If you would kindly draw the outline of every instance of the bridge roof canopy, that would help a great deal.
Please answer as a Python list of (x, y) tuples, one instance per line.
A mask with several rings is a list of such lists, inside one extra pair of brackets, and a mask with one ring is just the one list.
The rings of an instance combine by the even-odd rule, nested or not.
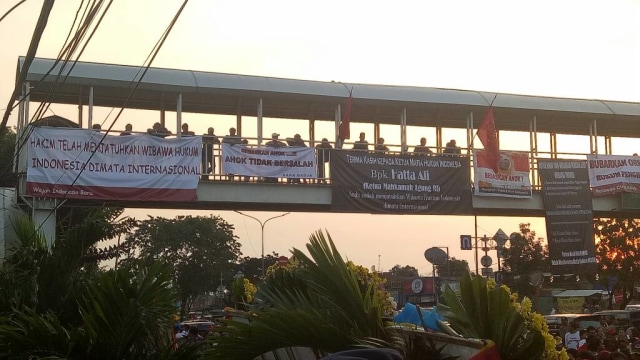
[[(56, 63), (54, 59), (35, 58), (29, 69), (26, 79), (32, 87), (30, 101), (69, 104), (88, 103), (89, 88), (94, 87), (94, 106), (155, 110), (176, 110), (178, 94), (182, 94), (182, 108), (184, 112), (230, 115), (257, 116), (259, 99), (263, 100), (263, 116), (272, 118), (334, 120), (337, 104), (344, 104), (351, 88), (353, 88), (352, 122), (399, 124), (402, 111), (406, 109), (408, 126), (466, 128), (469, 115), (473, 113), (476, 129), (493, 98), (497, 129), (529, 132), (531, 120), (535, 117), (537, 132), (564, 134), (591, 135), (594, 119), (599, 136), (628, 137), (640, 137), (640, 103), (579, 99), (558, 98), (436, 88), (314, 81), (173, 69), (149, 68), (145, 74), (143, 67), (86, 62)], [(24, 63), (24, 56), (18, 59), (18, 73)], [(144, 72), (144, 76), (135, 92), (131, 92)]]

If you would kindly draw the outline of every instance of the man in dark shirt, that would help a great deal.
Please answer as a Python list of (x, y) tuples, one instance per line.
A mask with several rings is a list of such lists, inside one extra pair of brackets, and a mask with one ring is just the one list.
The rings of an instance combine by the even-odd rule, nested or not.
[(384, 143), (384, 138), (380, 137), (375, 147), (375, 151), (380, 152), (385, 152), (389, 151), (389, 149)]
[(123, 136), (127, 136), (132, 134), (132, 123), (131, 125), (130, 123), (125, 125), (125, 131), (122, 132), (118, 135)]
[[(308, 147), (302, 139), (300, 134), (295, 134), (293, 138), (287, 138), (287, 142), (289, 146), (296, 147)], [(301, 179), (299, 178), (288, 178), (286, 183), (292, 183), (299, 184), (301, 183)], [(306, 183), (306, 179), (302, 181)]]
[[(287, 147), (287, 145), (283, 142), (277, 139), (281, 135), (277, 133), (272, 133), (272, 140), (271, 140), (264, 144), (268, 147), (277, 147), (275, 148), (282, 147)], [(266, 177), (263, 181), (270, 183), (277, 183), (278, 179), (274, 177)]]
[(414, 151), (417, 155), (421, 155), (423, 156), (428, 155), (432, 155), (433, 151), (429, 148), (426, 145), (426, 139), (427, 138), (423, 137), (420, 140), (420, 145), (416, 146), (415, 145)]
[[(237, 144), (241, 144), (242, 142), (241, 138), (237, 135), (236, 134), (236, 129), (232, 126), (229, 130), (229, 134), (224, 136), (222, 143), (230, 144), (232, 146)], [(234, 180), (234, 174), (227, 174), (229, 182)]]
[(320, 144), (316, 145), (317, 159), (317, 171), (318, 183), (327, 183), (325, 176), (325, 163), (328, 163), (330, 159), (330, 149), (332, 149), (332, 145), (329, 142), (327, 138), (323, 138)]
[(147, 132), (151, 135), (164, 138), (172, 134), (171, 131), (170, 131), (159, 122), (156, 122), (151, 129), (148, 129)]
[[(220, 144), (218, 137), (214, 133), (214, 128), (209, 127), (207, 133), (203, 135), (202, 140), (203, 151), (202, 162), (202, 170), (203, 174), (207, 174), (214, 172), (215, 168), (214, 144)], [(203, 175), (202, 178), (204, 179), (208, 178), (208, 175)], [(183, 131), (185, 130), (184, 125), (187, 124), (183, 124)], [(188, 127), (187, 125), (186, 131), (188, 131)]]
[(366, 136), (364, 132), (361, 132), (359, 136), (359, 140), (355, 142), (354, 143), (353, 149), (358, 150), (368, 150), (369, 148), (369, 146), (368, 141), (365, 140), (365, 136)]
[(456, 141), (452, 139), (452, 140), (445, 145), (445, 148), (443, 152), (445, 154), (456, 155), (460, 155), (461, 153), (461, 148), (456, 145)]
[(229, 130), (229, 134), (224, 136), (222, 143), (226, 143), (232, 145), (240, 144), (242, 143), (241, 139), (236, 133), (236, 129), (232, 126)]
[(189, 130), (189, 126), (187, 123), (183, 123), (181, 126), (181, 135), (184, 136), (194, 136), (195, 134), (194, 132)]

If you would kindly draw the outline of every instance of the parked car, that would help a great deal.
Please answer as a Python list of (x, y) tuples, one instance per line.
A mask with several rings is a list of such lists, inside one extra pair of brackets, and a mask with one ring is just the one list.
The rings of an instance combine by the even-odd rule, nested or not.
[(627, 305), (624, 310), (631, 311), (640, 311), (640, 304), (633, 304), (631, 305)]
[(181, 323), (182, 326), (187, 325), (190, 327), (195, 327), (197, 328), (200, 335), (205, 336), (216, 329), (219, 325), (213, 322), (206, 320), (188, 320)]
[(544, 317), (549, 328), (550, 333), (555, 336), (560, 334), (559, 328), (561, 324), (561, 318), (566, 317), (569, 323), (579, 319), (580, 324), (580, 329), (585, 329), (589, 327), (589, 326), (593, 326), (597, 328), (600, 324), (600, 316), (592, 314), (555, 314), (553, 315), (545, 315)]
[(612, 317), (615, 318), (617, 323), (617, 327), (626, 329), (630, 326), (640, 327), (640, 311), (618, 310), (605, 310), (597, 312), (593, 315), (606, 316), (608, 319)]

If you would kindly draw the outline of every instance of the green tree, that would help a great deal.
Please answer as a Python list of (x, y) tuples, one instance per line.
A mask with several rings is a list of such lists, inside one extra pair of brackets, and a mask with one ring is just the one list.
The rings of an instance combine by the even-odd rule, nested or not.
[(538, 286), (537, 281), (532, 281), (538, 274), (550, 270), (550, 261), (548, 255), (548, 249), (543, 243), (543, 238), (537, 237), (536, 232), (530, 229), (530, 223), (520, 223), (520, 232), (515, 232), (510, 235), (510, 243), (501, 252), (503, 278), (503, 282), (519, 295), (520, 297), (527, 296), (535, 299)]
[[(238, 264), (239, 269), (243, 273), (245, 278), (249, 279), (253, 283), (258, 283), (261, 281), (262, 273), (262, 259), (259, 257), (248, 257), (248, 256), (241, 259)], [(279, 254), (273, 251), (272, 254), (265, 254), (265, 271), (272, 265), (276, 263), (279, 256)]]
[[(181, 315), (187, 313), (196, 297), (208, 291), (214, 291), (219, 284), (219, 274), (226, 273), (234, 269), (241, 253), (239, 242), (233, 233), (234, 227), (219, 216), (179, 216), (173, 219), (149, 216), (149, 219), (140, 222), (138, 227), (131, 236), (127, 238), (126, 242), (136, 249), (134, 262), (143, 264), (153, 259), (161, 261), (172, 267), (174, 282), (178, 299), (182, 302)], [(229, 283), (233, 277), (228, 278)]]
[(60, 234), (52, 249), (47, 248), (44, 237), (36, 231), (36, 226), (24, 217), (14, 223), (20, 244), (11, 250), (0, 270), (0, 352), (3, 358), (14, 359), (32, 358), (99, 359), (116, 359), (179, 358), (180, 354), (186, 358), (195, 358), (199, 349), (185, 349), (177, 353), (171, 352), (169, 330), (171, 326), (175, 298), (169, 268), (165, 265), (157, 263), (135, 270), (123, 267), (116, 270), (105, 272), (96, 268), (94, 256), (86, 257), (86, 251), (95, 245), (94, 240), (113, 233), (113, 226), (107, 225), (102, 229), (104, 218), (91, 218)]
[(6, 126), (6, 131), (0, 132), (0, 187), (15, 187), (17, 183), (17, 178), (16, 174), (13, 170), (16, 140), (16, 132), (11, 128)]
[(12, 225), (19, 239), (18, 247), (10, 249), (0, 271), (0, 313), (10, 313), (14, 309), (27, 306), (40, 313), (51, 311), (55, 312), (63, 323), (72, 323), (82, 321), (78, 312), (76, 302), (77, 292), (85, 281), (98, 271), (98, 262), (103, 258), (94, 256), (106, 252), (99, 248), (100, 243), (131, 229), (133, 222), (126, 218), (119, 218), (123, 209), (104, 208), (85, 213), (85, 220), (65, 230), (58, 228), (57, 238), (51, 249), (47, 248), (43, 235), (37, 231), (36, 227), (26, 216), (15, 220)]
[(630, 301), (630, 295), (633, 291), (634, 283), (636, 279), (640, 278), (640, 219), (622, 218), (604, 219), (594, 219), (594, 233), (597, 240), (596, 245), (596, 255), (599, 278), (605, 280), (614, 280), (609, 291), (609, 308), (612, 308), (613, 293), (618, 290), (622, 290), (623, 296), (622, 308)]
[(448, 260), (447, 265), (437, 265), (436, 268), (438, 276), (442, 277), (453, 278), (459, 278), (465, 273), (469, 272), (469, 266), (467, 260), (460, 260), (453, 257)]
[(401, 266), (398, 264), (392, 267), (389, 271), (393, 276), (402, 277), (417, 277), (418, 275), (418, 269), (414, 267), (409, 265)]

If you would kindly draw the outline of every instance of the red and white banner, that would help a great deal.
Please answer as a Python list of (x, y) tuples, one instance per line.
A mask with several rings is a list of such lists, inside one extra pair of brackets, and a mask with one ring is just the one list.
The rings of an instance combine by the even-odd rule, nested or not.
[(517, 198), (531, 198), (532, 194), (532, 189), (529, 177), (529, 167), (528, 154), (523, 152), (500, 151), (500, 155), (497, 166), (499, 168), (497, 172), (492, 169), (493, 164), (487, 151), (483, 150), (474, 150), (474, 176), (475, 194), (479, 196), (495, 196)]
[(317, 173), (316, 162), (314, 149), (306, 147), (249, 147), (242, 145), (233, 145), (226, 143), (222, 143), (222, 171), (226, 174), (231, 174), (251, 176), (295, 178), (317, 178)]
[(594, 196), (602, 196), (625, 192), (630, 193), (640, 193), (640, 157), (636, 156), (600, 155), (587, 155), (588, 169), (590, 183), (592, 190)]
[(195, 200), (200, 171), (202, 140), (200, 136), (167, 139), (146, 135), (113, 136), (87, 129), (35, 127), (28, 140), (27, 194), (35, 196), (83, 199), (137, 200), (152, 201), (190, 201)]

